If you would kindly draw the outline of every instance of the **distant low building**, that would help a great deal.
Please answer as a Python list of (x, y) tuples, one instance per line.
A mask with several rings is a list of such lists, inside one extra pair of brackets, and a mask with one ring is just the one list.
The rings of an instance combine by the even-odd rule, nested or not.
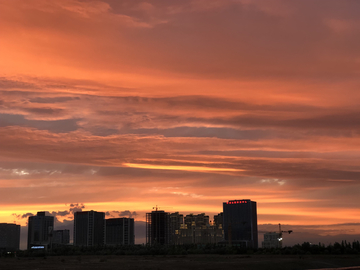
[(110, 218), (112, 219), (107, 219), (105, 220), (106, 226), (106, 239), (105, 241), (106, 245), (116, 246), (117, 245), (134, 245), (134, 241), (135, 237), (134, 232), (134, 219), (132, 218)]
[(70, 242), (70, 231), (65, 229), (66, 230), (54, 230), (53, 235), (53, 245), (68, 245)]
[(178, 233), (177, 243), (175, 243), (179, 245), (190, 244), (215, 244), (221, 242), (223, 239), (223, 230), (219, 229), (212, 225), (198, 227), (194, 226), (187, 227), (187, 225), (183, 225), (185, 226), (181, 228)]
[(14, 251), (19, 250), (20, 238), (20, 225), (3, 223), (0, 223), (0, 250), (10, 251)]
[(282, 239), (281, 235), (277, 232), (268, 232), (264, 234), (264, 240), (262, 243), (262, 248), (282, 248)]

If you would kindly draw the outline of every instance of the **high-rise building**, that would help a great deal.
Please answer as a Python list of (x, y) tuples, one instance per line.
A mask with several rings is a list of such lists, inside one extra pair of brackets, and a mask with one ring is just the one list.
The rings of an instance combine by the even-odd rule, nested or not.
[(37, 212), (37, 216), (30, 216), (28, 219), (28, 239), (27, 248), (30, 249), (41, 247), (45, 249), (51, 249), (53, 231), (54, 225), (54, 216), (46, 216), (44, 212)]
[(215, 225), (217, 229), (218, 228), (222, 229), (223, 227), (223, 212), (219, 213), (218, 215), (214, 215), (214, 227)]
[(147, 244), (152, 245), (158, 244), (162, 245), (166, 245), (170, 244), (170, 227), (169, 225), (170, 221), (169, 217), (169, 213), (165, 212), (161, 210), (156, 210), (146, 214), (146, 240)]
[(214, 244), (218, 243), (223, 240), (223, 232), (222, 228), (215, 225), (210, 224), (209, 217), (204, 213), (196, 215), (190, 214), (185, 216), (185, 221), (184, 225), (180, 228), (179, 233), (177, 240), (177, 244), (183, 245), (184, 244)]
[(134, 245), (134, 241), (135, 237), (134, 232), (134, 219), (132, 218), (110, 218), (112, 219), (107, 219), (105, 220), (106, 224), (106, 245)]
[(176, 213), (171, 213), (169, 217), (170, 221), (170, 232), (169, 230), (170, 236), (170, 244), (176, 244), (178, 243), (179, 231), (183, 225), (184, 223), (184, 218), (183, 214), (179, 214), (179, 212), (174, 212)]
[(13, 251), (19, 250), (20, 238), (20, 225), (3, 223), (0, 223), (0, 250)]
[(257, 248), (258, 246), (257, 214), (256, 206), (256, 202), (247, 199), (245, 200), (234, 200), (223, 203), (223, 225), (225, 240), (228, 244), (233, 245), (237, 245), (242, 246), (248, 248)]
[(66, 230), (54, 230), (53, 235), (53, 244), (60, 245), (66, 245), (70, 243), (70, 231), (65, 229)]
[(105, 244), (105, 212), (99, 212), (91, 210), (92, 211), (76, 212), (74, 214), (74, 246), (101, 246)]
[(202, 213), (197, 215), (191, 214), (185, 216), (184, 222), (187, 226), (188, 228), (192, 226), (201, 227), (201, 226), (205, 226), (209, 225), (209, 216), (205, 215), (205, 213)]

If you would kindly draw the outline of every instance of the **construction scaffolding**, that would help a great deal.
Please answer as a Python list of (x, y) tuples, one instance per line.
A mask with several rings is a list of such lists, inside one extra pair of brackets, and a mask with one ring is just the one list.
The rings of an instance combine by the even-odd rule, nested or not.
[(150, 245), (157, 245), (155, 244), (164, 245), (168, 245), (170, 242), (169, 221), (170, 221), (169, 217), (169, 213), (162, 211), (152, 211), (151, 213), (147, 213), (146, 216), (146, 243)]

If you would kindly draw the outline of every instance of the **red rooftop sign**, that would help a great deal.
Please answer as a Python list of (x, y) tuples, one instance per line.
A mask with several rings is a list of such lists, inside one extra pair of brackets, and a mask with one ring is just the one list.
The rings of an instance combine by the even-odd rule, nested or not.
[(225, 204), (238, 204), (247, 203), (247, 201), (243, 200), (236, 200), (234, 201), (230, 201)]

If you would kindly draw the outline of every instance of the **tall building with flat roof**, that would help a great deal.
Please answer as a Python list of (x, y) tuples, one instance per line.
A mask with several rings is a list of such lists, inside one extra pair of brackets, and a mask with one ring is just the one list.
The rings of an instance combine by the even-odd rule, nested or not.
[(169, 217), (170, 227), (170, 232), (169, 230), (170, 236), (170, 244), (176, 244), (178, 243), (179, 231), (182, 227), (184, 223), (184, 216), (178, 212), (174, 212), (176, 213), (171, 213)]
[(105, 244), (105, 212), (99, 212), (91, 210), (92, 211), (76, 212), (74, 214), (74, 246), (101, 246)]
[(186, 244), (215, 244), (221, 242), (223, 239), (223, 230), (215, 225), (210, 223), (209, 216), (203, 213), (197, 215), (191, 214), (185, 216), (184, 225), (180, 228), (177, 239), (177, 244), (183, 245)]
[(0, 250), (13, 251), (19, 250), (20, 238), (20, 225), (3, 223), (0, 223)]
[(214, 227), (215, 225), (217, 229), (218, 228), (222, 229), (223, 227), (223, 212), (219, 213), (218, 215), (214, 215)]
[(233, 200), (223, 203), (223, 225), (225, 240), (228, 244), (233, 245), (237, 245), (242, 246), (248, 248), (257, 248), (258, 246), (257, 214), (256, 202), (247, 199), (243, 200)]
[(163, 245), (167, 245), (169, 244), (171, 240), (170, 233), (170, 217), (169, 213), (162, 211), (158, 210), (146, 214), (146, 240), (147, 244), (152, 245), (158, 244)]
[(51, 249), (53, 231), (54, 225), (54, 216), (46, 216), (44, 212), (37, 212), (37, 216), (30, 216), (28, 219), (28, 239), (27, 248), (32, 250), (32, 247), (42, 247), (45, 249)]
[(105, 241), (106, 245), (114, 245), (112, 246), (121, 245), (134, 245), (135, 236), (134, 233), (134, 219), (132, 218), (110, 218), (112, 219), (107, 219), (105, 220), (106, 224), (106, 239)]

